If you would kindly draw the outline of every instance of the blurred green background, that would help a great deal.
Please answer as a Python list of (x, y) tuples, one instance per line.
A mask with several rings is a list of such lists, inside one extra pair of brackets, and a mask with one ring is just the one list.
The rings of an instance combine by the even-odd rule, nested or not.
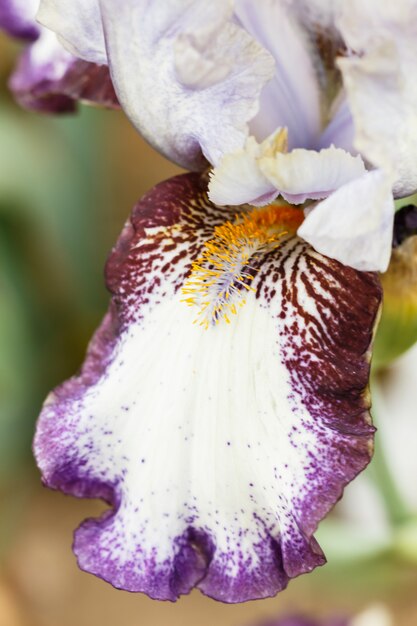
[[(157, 182), (180, 171), (144, 144), (121, 113), (81, 107), (78, 116), (47, 118), (20, 110), (14, 103), (6, 87), (19, 47), (0, 36), (0, 483), (1, 505), (0, 530), (0, 626), (105, 626), (116, 623), (121, 626), (249, 625), (258, 619), (293, 610), (321, 615), (354, 612), (376, 601), (389, 605), (398, 626), (416, 625), (417, 543), (413, 507), (392, 483), (390, 463), (380, 458), (366, 480), (373, 484), (347, 496), (345, 505), (326, 523), (319, 539), (331, 559), (328, 567), (291, 583), (289, 590), (275, 599), (234, 607), (214, 603), (197, 592), (173, 606), (115, 590), (99, 580), (78, 571), (70, 549), (72, 531), (86, 515), (95, 515), (104, 508), (100, 503), (80, 502), (42, 489), (30, 450), (35, 421), (42, 402), (50, 389), (74, 373), (82, 361), (87, 342), (106, 309), (108, 299), (103, 280), (104, 262), (136, 200)], [(415, 483), (417, 478), (405, 465), (404, 475)], [(383, 399), (389, 376), (384, 378), (379, 395)], [(406, 406), (404, 424), (415, 408)], [(404, 426), (402, 433), (406, 440), (408, 426)]]

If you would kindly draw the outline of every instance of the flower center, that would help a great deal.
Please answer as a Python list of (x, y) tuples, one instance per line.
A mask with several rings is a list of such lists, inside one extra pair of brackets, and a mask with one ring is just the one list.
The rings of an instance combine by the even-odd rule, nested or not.
[(201, 256), (192, 263), (191, 272), (182, 288), (182, 293), (185, 297), (182, 301), (191, 306), (199, 308), (194, 322), (207, 329), (223, 320), (229, 324), (232, 316), (237, 314), (239, 308), (245, 305), (247, 293), (255, 291), (252, 284), (258, 270), (255, 264), (261, 254), (267, 253), (279, 246), (284, 236), (294, 232), (303, 220), (302, 211), (285, 206), (272, 205), (259, 209), (254, 209), (245, 215), (239, 214), (235, 222), (228, 221), (214, 228), (214, 237), (205, 243)]

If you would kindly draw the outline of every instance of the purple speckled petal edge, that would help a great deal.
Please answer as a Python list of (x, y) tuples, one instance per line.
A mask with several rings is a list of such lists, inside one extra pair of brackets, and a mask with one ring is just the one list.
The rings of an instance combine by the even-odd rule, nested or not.
[[(295, 236), (286, 237), (278, 248), (253, 258), (253, 290), (232, 325), (233, 334), (224, 323), (206, 332), (192, 324), (186, 307), (180, 302), (179, 289), (190, 272), (190, 265), (219, 226), (236, 215), (236, 209), (217, 208), (206, 199), (206, 180), (196, 175), (183, 175), (157, 186), (140, 201), (111, 256), (107, 268), (108, 285), (113, 295), (110, 311), (92, 341), (81, 374), (59, 387), (47, 400), (36, 430), (35, 453), (46, 485), (80, 497), (101, 497), (114, 507), (100, 519), (85, 521), (76, 534), (74, 547), (80, 566), (125, 590), (146, 592), (152, 598), (173, 600), (197, 586), (208, 596), (227, 602), (238, 602), (275, 595), (291, 578), (324, 563), (324, 557), (312, 534), (320, 521), (340, 497), (344, 486), (368, 464), (372, 449), (373, 429), (369, 421), (369, 353), (381, 298), (377, 275), (358, 272), (320, 255)], [(256, 400), (245, 391), (256, 378)], [(194, 406), (192, 390), (205, 382)], [(215, 467), (217, 476), (213, 494), (209, 477)], [(221, 415), (215, 420), (219, 397), (223, 398)], [(231, 393), (231, 401), (217, 395), (221, 393)], [(239, 384), (232, 377), (240, 367)]]

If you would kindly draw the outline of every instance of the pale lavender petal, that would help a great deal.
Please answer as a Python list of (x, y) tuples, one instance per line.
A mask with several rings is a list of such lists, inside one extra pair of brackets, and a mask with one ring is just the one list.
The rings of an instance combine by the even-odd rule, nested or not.
[(75, 549), (81, 567), (126, 590), (145, 592), (154, 598), (174, 600), (195, 586), (211, 597), (231, 603), (274, 595), (292, 578), (325, 562), (313, 535), (318, 523), (341, 496), (343, 488), (368, 462), (373, 448), (367, 389), (371, 340), (382, 294), (377, 275), (358, 272), (319, 255), (294, 235), (301, 212), (276, 206), (247, 213), (210, 204), (206, 197), (207, 181), (196, 175), (183, 175), (159, 185), (138, 203), (107, 265), (107, 281), (113, 296), (108, 316), (92, 341), (82, 372), (56, 390), (46, 401), (37, 429), (35, 451), (46, 485), (77, 496), (104, 498), (113, 508), (100, 519), (86, 521), (76, 532)]
[(121, 104), (135, 125), (147, 140), (169, 158), (188, 168), (195, 169), (204, 166), (202, 155), (215, 165), (224, 154), (240, 149), (244, 145), (247, 135), (247, 122), (257, 113), (259, 92), (274, 70), (272, 59), (247, 33), (232, 22), (228, 4), (221, 0), (208, 3), (204, 0), (174, 0), (162, 3), (128, 0), (121, 4), (108, 0), (102, 0), (101, 6), (111, 73)]
[(327, 148), (332, 145), (343, 149), (352, 154), (358, 153), (354, 146), (355, 132), (353, 119), (345, 96), (341, 95), (335, 105), (335, 110), (331, 120), (323, 132), (319, 140), (317, 147), (319, 149)]
[(39, 28), (35, 21), (35, 14), (40, 0), (0, 0), (0, 29), (5, 30), (9, 35), (20, 38), (29, 40), (33, 40), (37, 38), (39, 34)]
[[(40, 5), (37, 17), (39, 22), (57, 34), (62, 43), (69, 52), (87, 61), (101, 65), (107, 63), (107, 57), (100, 11), (99, 0), (40, 0)], [(122, 4), (118, 0), (114, 4)]]
[(356, 132), (355, 146), (365, 158), (375, 166), (393, 173), (395, 196), (406, 196), (417, 190), (417, 84), (414, 77), (417, 54), (417, 5), (414, 0), (400, 0), (393, 2), (381, 2), (377, 0), (353, 0), (342, 5), (343, 12), (338, 25), (352, 53), (339, 61)]
[(276, 64), (274, 78), (263, 88), (259, 113), (251, 123), (251, 131), (258, 140), (263, 140), (278, 127), (288, 127), (290, 150), (297, 147), (310, 148), (315, 146), (320, 133), (321, 121), (319, 84), (306, 35), (285, 3), (270, 0), (236, 0), (235, 12), (240, 22), (273, 56)]
[(225, 153), (235, 151), (244, 145), (248, 132), (247, 123), (257, 113), (260, 90), (273, 73), (273, 59), (245, 31), (233, 22), (231, 5), (223, 0), (218, 0), (208, 3), (204, 0), (171, 0), (159, 3), (142, 0), (126, 0), (122, 3), (111, 0), (80, 0), (70, 3), (66, 0), (42, 0), (39, 16), (43, 24), (55, 31), (71, 52), (86, 60), (109, 64), (118, 96), (124, 109), (136, 127), (151, 144), (171, 159), (190, 169), (206, 168), (206, 159), (215, 165)]

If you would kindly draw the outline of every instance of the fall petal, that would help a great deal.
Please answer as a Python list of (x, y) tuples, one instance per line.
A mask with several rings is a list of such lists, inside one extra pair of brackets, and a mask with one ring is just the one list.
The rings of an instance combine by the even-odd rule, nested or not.
[(77, 496), (105, 498), (113, 508), (100, 519), (86, 521), (76, 533), (75, 550), (81, 567), (126, 590), (144, 592), (154, 598), (174, 600), (195, 586), (211, 597), (231, 603), (274, 595), (293, 577), (324, 563), (324, 557), (312, 534), (320, 521), (341, 495), (344, 486), (369, 462), (372, 446), (368, 391), (369, 352), (381, 295), (377, 276), (350, 269), (317, 253), (293, 233), (299, 222), (299, 211), (275, 206), (246, 212), (216, 207), (206, 199), (206, 179), (186, 174), (159, 185), (138, 203), (107, 265), (107, 282), (113, 295), (111, 309), (92, 342), (81, 373), (57, 389), (46, 401), (37, 429), (35, 451), (46, 485)]

